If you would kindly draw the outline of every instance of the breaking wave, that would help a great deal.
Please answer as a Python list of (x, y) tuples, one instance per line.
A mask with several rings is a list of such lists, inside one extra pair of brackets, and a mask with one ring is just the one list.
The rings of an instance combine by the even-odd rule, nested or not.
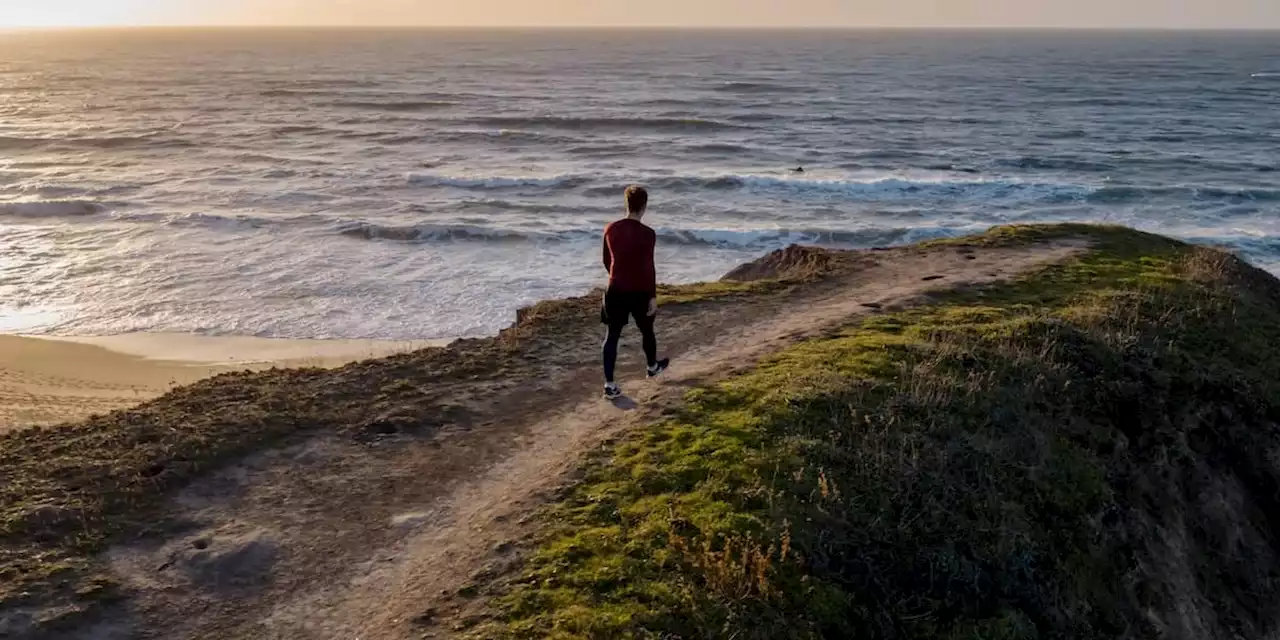
[[(707, 246), (727, 248), (760, 249), (796, 243), (859, 247), (910, 242), (955, 234), (955, 229), (936, 227), (918, 227), (851, 230), (813, 229), (684, 229), (656, 228), (659, 243), (670, 245)], [(350, 221), (335, 228), (340, 235), (369, 240), (380, 240), (421, 244), (452, 242), (483, 242), (506, 243), (522, 242), (567, 243), (598, 242), (602, 230), (597, 228), (548, 231), (526, 231), (470, 225), (426, 224), (396, 226), (378, 224), (365, 221)]]

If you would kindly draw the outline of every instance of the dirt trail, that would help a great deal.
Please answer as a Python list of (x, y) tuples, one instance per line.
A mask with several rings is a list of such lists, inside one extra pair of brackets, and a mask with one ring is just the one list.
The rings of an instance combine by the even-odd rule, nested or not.
[(866, 266), (796, 293), (784, 306), (737, 301), (686, 314), (670, 314), (658, 323), (663, 350), (674, 359), (671, 371), (657, 382), (632, 379), (640, 369), (635, 341), (622, 345), (629, 355), (620, 362), (621, 381), (630, 398), (612, 404), (599, 398), (598, 344), (567, 345), (578, 364), (540, 387), (508, 390), (459, 385), (458, 398), (466, 398), (468, 421), (444, 427), (428, 437), (391, 437), (371, 445), (327, 435), (287, 449), (259, 454), (196, 484), (175, 497), (173, 511), (191, 524), (188, 532), (162, 544), (116, 548), (108, 556), (114, 571), (133, 591), (133, 597), (101, 623), (80, 633), (83, 638), (354, 638), (365, 640), (449, 635), (448, 629), (429, 622), (455, 613), (457, 591), (485, 578), (519, 555), (514, 545), (530, 528), (528, 516), (563, 482), (583, 453), (631, 427), (644, 424), (678, 403), (687, 387), (720, 379), (799, 339), (829, 331), (855, 315), (912, 303), (930, 291), (1005, 279), (1036, 266), (1058, 261), (1083, 247), (1079, 243), (1009, 249), (907, 249), (869, 255)]

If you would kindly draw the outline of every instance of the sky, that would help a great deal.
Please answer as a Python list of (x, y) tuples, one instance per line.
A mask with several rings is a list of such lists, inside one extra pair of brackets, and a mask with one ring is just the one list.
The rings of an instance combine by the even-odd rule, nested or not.
[(202, 25), (449, 26), (564, 26), (841, 27), (956, 27), (1257, 28), (1280, 29), (1280, 0), (0, 0), (0, 27)]

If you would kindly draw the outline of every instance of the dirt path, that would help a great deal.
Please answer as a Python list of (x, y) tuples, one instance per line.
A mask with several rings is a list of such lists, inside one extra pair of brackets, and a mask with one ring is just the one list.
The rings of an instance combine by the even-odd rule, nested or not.
[(675, 362), (668, 375), (657, 381), (635, 380), (637, 344), (623, 344), (630, 356), (619, 364), (628, 400), (611, 404), (599, 398), (596, 343), (568, 346), (577, 365), (539, 388), (494, 389), (481, 383), (458, 385), (457, 397), (465, 400), (469, 419), (424, 437), (392, 437), (370, 445), (328, 435), (291, 448), (259, 454), (194, 485), (175, 498), (172, 510), (191, 525), (187, 533), (160, 544), (117, 548), (108, 555), (113, 569), (135, 594), (108, 619), (78, 635), (85, 638), (359, 638), (363, 640), (448, 635), (450, 630), (429, 624), (433, 612), (445, 617), (455, 612), (457, 591), (493, 573), (518, 554), (513, 544), (529, 531), (528, 515), (562, 484), (581, 455), (629, 428), (645, 424), (679, 402), (686, 388), (724, 377), (797, 340), (831, 330), (856, 315), (907, 304), (936, 289), (1005, 279), (1036, 266), (1060, 260), (1082, 247), (1070, 243), (1015, 249), (908, 249), (876, 254), (866, 267), (797, 293), (784, 307), (747, 301), (714, 306), (695, 314), (672, 314), (660, 323), (660, 339)]

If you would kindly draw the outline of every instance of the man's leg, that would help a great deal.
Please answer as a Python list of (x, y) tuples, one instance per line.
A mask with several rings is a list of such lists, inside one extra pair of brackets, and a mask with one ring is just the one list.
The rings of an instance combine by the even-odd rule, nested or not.
[(656, 335), (654, 329), (655, 318), (646, 314), (648, 313), (641, 313), (636, 319), (637, 326), (642, 335), (642, 345), (646, 359), (646, 364), (649, 369), (653, 369), (657, 362), (657, 344)]
[(606, 383), (611, 384), (614, 382), (614, 375), (617, 357), (618, 343), (620, 336), (625, 325), (614, 322), (609, 324), (606, 338), (603, 347), (603, 364)]
[(655, 317), (648, 314), (649, 306), (649, 301), (646, 295), (642, 305), (637, 305), (637, 309), (634, 315), (643, 339), (642, 343), (646, 359), (648, 377), (654, 377), (662, 373), (669, 365), (669, 359), (659, 360), (657, 354), (657, 341), (654, 329)]

